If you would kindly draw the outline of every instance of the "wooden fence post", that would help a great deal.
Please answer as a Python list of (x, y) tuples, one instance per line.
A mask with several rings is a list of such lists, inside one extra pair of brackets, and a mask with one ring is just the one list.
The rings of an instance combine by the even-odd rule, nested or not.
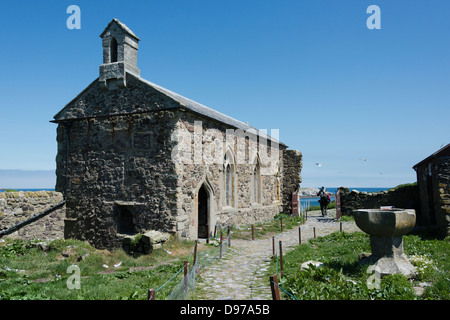
[(228, 238), (227, 236), (228, 240), (228, 247), (232, 246), (231, 245), (231, 228), (232, 227), (228, 226)]
[(283, 226), (282, 215), (280, 218), (280, 224), (281, 232), (283, 232)]
[(313, 237), (316, 238), (316, 230), (314, 226), (313, 229)]
[(219, 241), (220, 251), (219, 258), (222, 259), (222, 231), (220, 234), (220, 243)]
[(198, 240), (195, 240), (194, 253), (193, 267), (194, 266), (195, 266), (197, 258), (197, 250)]
[(299, 238), (299, 244), (301, 244), (301, 227), (298, 228)]
[(148, 292), (148, 300), (155, 300), (156, 291), (153, 289), (149, 289)]
[(280, 263), (280, 278), (283, 277), (283, 263), (282, 246), (282, 241), (279, 241), (279, 247)]
[(254, 224), (251, 225), (252, 236), (252, 240), (255, 240), (255, 233)]
[(272, 295), (273, 300), (280, 300), (280, 295), (278, 285), (277, 276), (275, 275), (271, 276), (270, 277), (270, 283), (271, 287)]
[(340, 232), (342, 232), (342, 222), (340, 222)]
[(184, 263), (184, 291), (187, 292), (188, 288), (188, 260), (185, 260)]

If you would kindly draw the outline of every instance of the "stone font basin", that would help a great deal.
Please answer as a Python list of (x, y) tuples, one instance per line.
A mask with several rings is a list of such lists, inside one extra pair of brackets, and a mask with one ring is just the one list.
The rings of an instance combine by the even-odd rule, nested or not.
[(408, 233), (414, 228), (416, 220), (415, 210), (411, 209), (359, 209), (353, 213), (356, 224), (361, 230), (370, 235), (370, 242), (372, 255), (364, 259), (360, 262), (370, 264), (375, 266), (377, 271), (381, 276), (389, 274), (402, 274), (409, 278), (414, 277), (416, 273), (415, 269), (408, 259), (403, 250), (403, 241), (402, 236)]
[(388, 237), (401, 236), (406, 234), (414, 228), (416, 220), (415, 210), (411, 209), (361, 209), (353, 212), (354, 219), (358, 227), (363, 231), (371, 235), (379, 237)]

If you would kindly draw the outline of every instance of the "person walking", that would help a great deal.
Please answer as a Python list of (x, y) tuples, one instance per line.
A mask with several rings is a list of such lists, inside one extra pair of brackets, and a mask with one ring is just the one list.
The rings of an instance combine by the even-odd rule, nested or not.
[(326, 189), (323, 185), (322, 187), (318, 193), (317, 196), (320, 196), (319, 201), (321, 209), (322, 216), (324, 216), (324, 218), (327, 214), (327, 207), (331, 200), (330, 196), (326, 191)]

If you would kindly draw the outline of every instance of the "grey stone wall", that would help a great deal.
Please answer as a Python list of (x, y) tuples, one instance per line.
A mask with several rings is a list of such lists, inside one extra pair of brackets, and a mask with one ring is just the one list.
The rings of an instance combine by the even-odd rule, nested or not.
[(439, 232), (442, 237), (450, 236), (450, 158), (446, 157), (437, 159), (436, 164), (436, 202), (438, 221)]
[[(0, 192), (0, 230), (5, 230), (38, 214), (50, 208), (63, 201), (63, 196), (60, 192), (40, 191), (35, 192)], [(58, 209), (46, 216), (23, 227), (14, 233), (7, 235), (7, 237), (27, 239), (29, 240), (36, 239), (45, 240), (63, 238), (65, 210), (65, 207)]]
[[(231, 141), (226, 132), (227, 126), (203, 117), (194, 116), (187, 113), (183, 113), (177, 125), (179, 129), (189, 132), (196, 130), (195, 121), (201, 121), (202, 125), (201, 131), (202, 139), (201, 143), (203, 154), (217, 151), (213, 144), (226, 141), (231, 142), (221, 148), (223, 157), (228, 154), (233, 156), (235, 164), (233, 199), (231, 205), (227, 205), (225, 199), (225, 169), (223, 163), (202, 164), (194, 163), (190, 164), (182, 163), (176, 163), (179, 191), (177, 210), (177, 233), (180, 237), (195, 238), (197, 230), (195, 226), (197, 214), (197, 195), (200, 188), (204, 183), (210, 190), (210, 200), (214, 202), (210, 207), (209, 223), (212, 227), (216, 225), (236, 225), (253, 222), (267, 220), (281, 212), (281, 179), (283, 167), (279, 166), (272, 174), (264, 174), (264, 160), (260, 163), (263, 173), (258, 177), (259, 181), (258, 195), (254, 194), (253, 178), (252, 174), (255, 167), (254, 159), (250, 153), (251, 148), (258, 151), (258, 157), (261, 146), (260, 141), (254, 141), (250, 139), (240, 140), (244, 142), (245, 163), (237, 164), (237, 159), (240, 155), (240, 147), (237, 135)], [(283, 163), (283, 154), (280, 150), (277, 161), (278, 165)], [(268, 155), (271, 156), (271, 146), (268, 146)], [(194, 148), (194, 139), (191, 139), (192, 151)], [(265, 145), (266, 141), (261, 141)]]
[[(171, 158), (170, 133), (176, 119), (173, 111), (159, 111), (161, 112), (122, 116), (101, 117), (72, 121), (70, 126), (59, 126), (58, 133), (59, 148), (57, 167), (57, 190), (64, 191), (67, 183), (66, 201), (67, 213), (65, 236), (89, 241), (98, 247), (114, 247), (119, 245), (120, 240), (117, 236), (121, 211), (128, 211), (132, 216), (132, 232), (139, 233), (149, 230), (173, 231), (174, 224), (173, 215), (176, 211), (176, 194), (177, 176)], [(68, 136), (70, 141), (67, 145), (63, 138)]]
[(420, 208), (418, 189), (417, 185), (408, 185), (385, 191), (375, 193), (361, 192), (343, 187), (339, 187), (341, 203), (341, 211), (343, 215), (352, 215), (354, 210), (361, 209), (378, 209), (382, 206), (393, 206), (397, 208), (411, 209), (415, 209), (417, 214)]
[(296, 191), (299, 187), (302, 180), (301, 181), (302, 158), (302, 153), (296, 150), (284, 150), (283, 161), (283, 200), (282, 198), (283, 205), (283, 212), (287, 213), (291, 213), (292, 207), (292, 193)]

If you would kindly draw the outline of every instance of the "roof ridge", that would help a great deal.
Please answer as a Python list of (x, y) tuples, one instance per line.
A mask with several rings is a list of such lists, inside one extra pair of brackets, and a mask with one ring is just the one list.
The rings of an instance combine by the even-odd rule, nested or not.
[(107, 31), (109, 29), (113, 22), (117, 23), (124, 31), (135, 38), (139, 41), (140, 41), (139, 37), (127, 26), (116, 18), (113, 18), (108, 24), (101, 34), (100, 33), (100, 37), (104, 37), (103, 36)]
[(141, 77), (133, 73), (128, 73), (135, 77), (139, 80), (175, 100), (182, 106), (192, 111), (203, 115), (229, 125), (264, 138), (283, 145), (285, 144), (273, 137), (263, 130), (254, 127), (245, 122), (236, 119), (221, 112), (206, 106), (172, 91), (152, 82)]
[(425, 162), (435, 157), (439, 157), (446, 149), (450, 148), (450, 143), (442, 147), (438, 150), (424, 159), (419, 162), (413, 166), (413, 169), (415, 169), (420, 165)]

